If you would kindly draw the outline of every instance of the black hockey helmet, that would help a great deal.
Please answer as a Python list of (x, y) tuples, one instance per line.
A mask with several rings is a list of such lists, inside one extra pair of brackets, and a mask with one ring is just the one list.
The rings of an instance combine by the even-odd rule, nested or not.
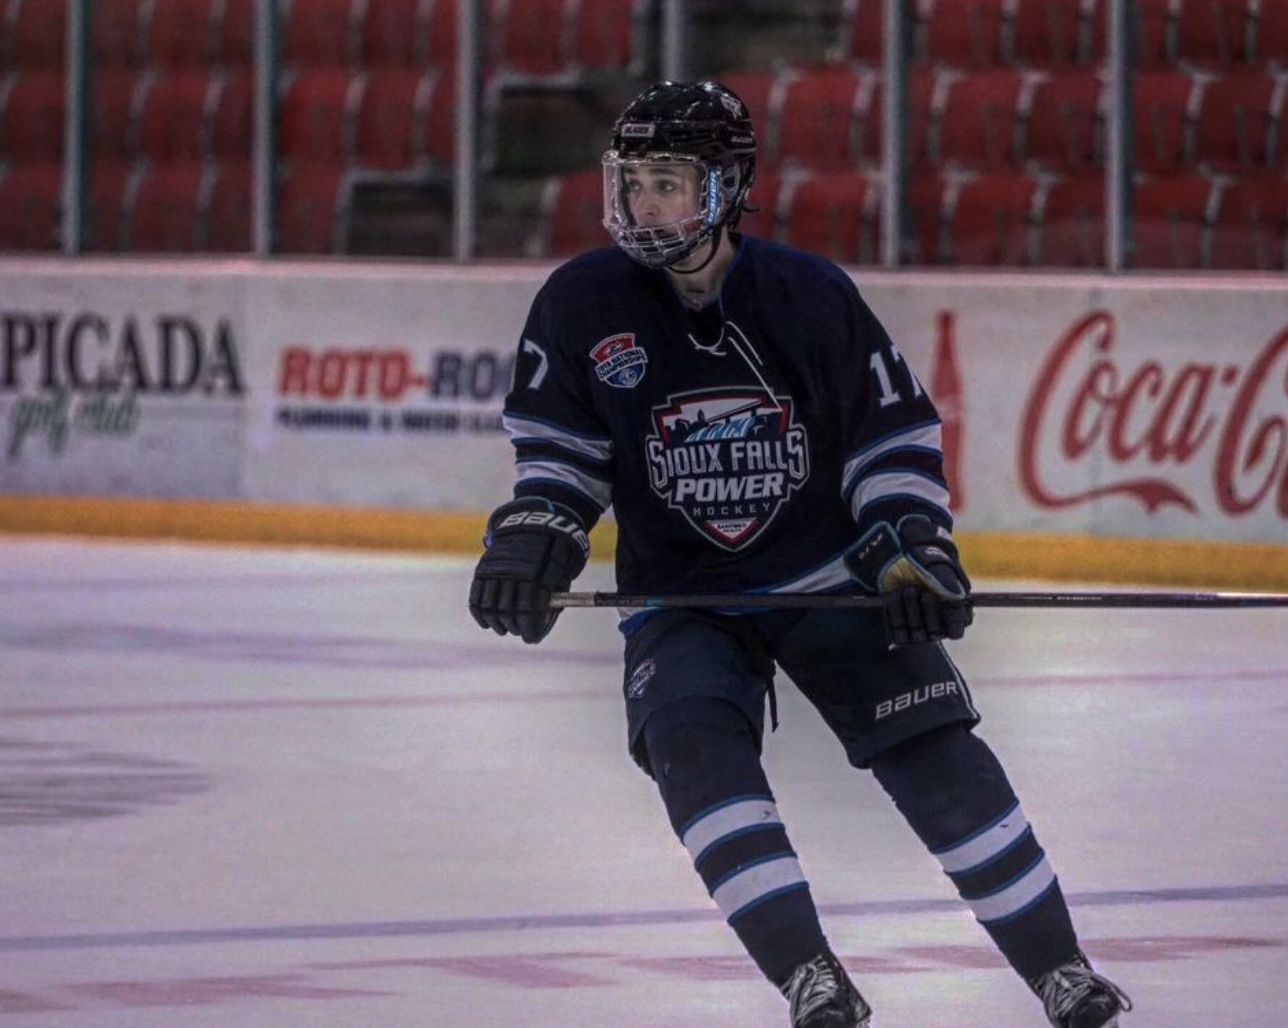
[[(755, 171), (755, 138), (750, 113), (744, 102), (728, 88), (712, 80), (689, 84), (666, 81), (651, 86), (627, 106), (614, 126), (612, 145), (603, 157), (605, 226), (619, 246), (633, 258), (650, 267), (665, 267), (682, 260), (725, 229), (737, 226)], [(696, 178), (695, 202), (682, 218), (664, 225), (642, 226), (631, 208), (628, 182), (646, 166), (685, 169)]]

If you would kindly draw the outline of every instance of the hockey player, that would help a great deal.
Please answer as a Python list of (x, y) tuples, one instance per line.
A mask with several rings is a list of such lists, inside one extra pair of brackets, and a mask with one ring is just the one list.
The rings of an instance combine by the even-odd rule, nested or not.
[(617, 588), (634, 594), (863, 590), (886, 597), (881, 610), (623, 611), (625, 699), (631, 755), (656, 782), (673, 827), (716, 903), (756, 964), (788, 999), (792, 1028), (864, 1028), (871, 1010), (832, 953), (760, 762), (765, 702), (776, 721), (772, 678), (777, 664), (816, 707), (857, 768), (870, 769), (943, 868), (1009, 963), (1027, 980), (1056, 1028), (1107, 1028), (1131, 1002), (1081, 952), (1058, 881), (996, 757), (973, 730), (979, 719), (970, 692), (940, 641), (960, 638), (971, 621), (970, 584), (954, 545), (937, 410), (845, 272), (823, 258), (735, 233), (756, 169), (753, 126), (743, 101), (718, 83), (664, 83), (648, 89), (624, 110), (603, 160), (605, 224), (617, 245), (577, 257), (555, 271), (536, 297), (521, 339), (505, 420), (517, 453), (515, 497), (493, 512), (470, 592), (470, 611), (481, 626), (538, 643), (556, 622), (550, 593), (567, 589), (586, 564), (590, 529), (611, 502), (618, 522)]

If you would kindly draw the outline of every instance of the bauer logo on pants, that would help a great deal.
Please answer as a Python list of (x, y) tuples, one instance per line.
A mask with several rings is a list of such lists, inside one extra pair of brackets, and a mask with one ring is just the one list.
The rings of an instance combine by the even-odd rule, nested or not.
[(741, 386), (694, 391), (671, 396), (666, 404), (653, 409), (654, 432), (645, 440), (651, 488), (708, 540), (727, 551), (740, 551), (761, 535), (790, 496), (809, 478), (809, 448), (806, 430), (795, 422), (791, 397), (773, 397), (761, 387)]

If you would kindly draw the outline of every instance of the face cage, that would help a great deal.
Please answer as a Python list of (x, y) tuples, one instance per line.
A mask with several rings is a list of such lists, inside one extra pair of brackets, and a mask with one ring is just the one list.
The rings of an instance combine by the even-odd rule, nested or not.
[[(645, 158), (623, 158), (613, 149), (603, 156), (604, 214), (603, 225), (620, 248), (639, 263), (651, 268), (661, 268), (676, 264), (705, 244), (728, 218), (730, 206), (729, 198), (736, 192), (736, 168), (725, 172), (690, 155), (655, 154)], [(626, 169), (659, 164), (678, 164), (698, 169), (703, 177), (696, 213), (678, 221), (659, 226), (645, 227), (636, 224), (630, 211), (625, 182)], [(733, 178), (732, 186), (725, 178), (730, 172)]]

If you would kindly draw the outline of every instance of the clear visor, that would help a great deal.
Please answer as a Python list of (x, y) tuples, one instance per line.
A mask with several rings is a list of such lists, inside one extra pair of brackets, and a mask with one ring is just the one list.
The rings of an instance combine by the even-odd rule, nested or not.
[(719, 221), (725, 204), (720, 172), (693, 157), (622, 158), (610, 150), (603, 158), (604, 224), (618, 245), (646, 264), (665, 265), (692, 251)]

